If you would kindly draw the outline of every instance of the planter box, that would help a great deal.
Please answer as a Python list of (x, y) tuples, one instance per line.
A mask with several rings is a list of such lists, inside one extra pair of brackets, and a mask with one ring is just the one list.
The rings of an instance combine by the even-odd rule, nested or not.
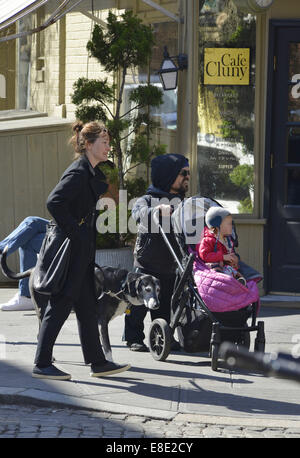
[(106, 266), (117, 267), (125, 269), (129, 271), (133, 270), (133, 249), (129, 247), (124, 248), (114, 249), (106, 249), (96, 250), (95, 261), (99, 266)]

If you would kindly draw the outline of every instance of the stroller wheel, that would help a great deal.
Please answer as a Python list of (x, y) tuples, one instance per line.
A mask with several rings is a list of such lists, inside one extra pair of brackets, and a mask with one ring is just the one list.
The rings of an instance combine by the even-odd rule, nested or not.
[(152, 355), (155, 360), (164, 361), (168, 356), (170, 352), (171, 348), (171, 344), (172, 334), (168, 324), (164, 319), (157, 319), (152, 322), (149, 332), (149, 345), (150, 351)]

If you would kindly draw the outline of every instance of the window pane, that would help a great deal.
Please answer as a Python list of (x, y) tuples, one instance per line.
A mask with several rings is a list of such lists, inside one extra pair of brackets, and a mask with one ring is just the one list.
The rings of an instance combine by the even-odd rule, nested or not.
[(300, 164), (300, 126), (298, 127), (294, 127), (288, 128), (287, 133), (287, 162), (289, 163)]
[[(163, 91), (157, 72), (160, 68), (163, 60), (164, 47), (166, 45), (170, 56), (178, 56), (178, 23), (168, 22), (153, 24), (155, 43), (152, 49), (152, 53), (151, 60), (147, 66), (133, 69), (127, 74), (122, 105), (122, 114), (127, 113), (132, 117), (140, 116), (142, 123), (140, 127), (139, 133), (144, 134), (143, 137), (146, 143), (144, 153), (147, 151), (162, 152), (171, 153), (175, 151), (177, 120), (177, 90)], [(130, 99), (131, 91), (142, 85), (150, 84), (158, 87), (162, 91), (163, 103), (158, 107), (151, 107), (148, 114), (148, 107), (142, 107), (137, 106), (136, 102)], [(126, 165), (130, 170), (126, 177), (135, 176), (146, 178), (147, 183), (150, 182), (150, 168), (144, 165), (138, 165), (135, 169), (134, 164), (140, 162), (134, 160), (134, 148), (133, 154), (128, 155)], [(128, 131), (123, 142), (124, 148), (129, 150), (137, 145), (144, 148), (143, 143), (134, 143), (140, 140), (134, 131)], [(145, 128), (148, 117), (150, 113), (151, 123)]]
[(291, 168), (286, 171), (286, 182), (287, 186), (286, 187), (287, 191), (286, 194), (287, 198), (286, 200), (288, 205), (300, 205), (300, 168)]
[[(150, 66), (150, 79), (151, 83), (159, 86), (163, 90), (157, 71), (160, 69), (163, 59), (164, 46), (167, 46), (167, 49), (170, 56), (178, 56), (178, 27), (177, 23), (169, 22), (165, 23), (158, 23), (153, 25), (155, 33), (155, 44), (153, 50)], [(177, 125), (177, 89), (173, 90), (163, 91), (163, 104), (159, 107), (151, 109), (151, 112), (156, 120), (163, 129), (176, 129)]]
[(255, 78), (255, 46), (256, 24), (255, 16), (249, 14), (237, 13), (232, 3), (219, 0), (212, 1), (206, 0), (200, 13), (199, 74), (198, 137), (199, 193), (216, 199), (233, 213), (253, 213), (254, 175), (254, 120)]

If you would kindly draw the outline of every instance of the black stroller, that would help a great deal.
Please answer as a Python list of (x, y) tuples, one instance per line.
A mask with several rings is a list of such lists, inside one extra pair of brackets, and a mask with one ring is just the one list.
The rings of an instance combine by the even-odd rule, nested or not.
[[(157, 223), (162, 236), (177, 264), (177, 276), (171, 303), (171, 319), (169, 324), (163, 319), (157, 319), (152, 322), (149, 331), (149, 346), (152, 357), (156, 360), (165, 361), (170, 352), (174, 333), (176, 329), (180, 345), (186, 353), (209, 352), (211, 359), (211, 367), (215, 372), (218, 368), (219, 349), (222, 342), (228, 341), (248, 349), (250, 345), (250, 332), (256, 331), (254, 350), (264, 352), (265, 344), (264, 321), (255, 322), (258, 310), (257, 301), (237, 310), (225, 312), (212, 312), (207, 306), (201, 297), (194, 279), (193, 270), (195, 255), (192, 249), (194, 244), (198, 241), (203, 228), (205, 211), (212, 205), (220, 205), (214, 200), (207, 198), (194, 196), (180, 204), (172, 216), (172, 226), (181, 254), (180, 259), (172, 247), (163, 228)], [(250, 276), (260, 275), (249, 266), (244, 265), (246, 271), (244, 275), (248, 280)], [(250, 317), (252, 318), (250, 327), (246, 322)]]

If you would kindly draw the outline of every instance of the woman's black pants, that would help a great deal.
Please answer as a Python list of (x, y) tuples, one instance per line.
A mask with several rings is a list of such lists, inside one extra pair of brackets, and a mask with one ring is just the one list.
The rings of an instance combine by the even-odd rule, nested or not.
[(37, 349), (35, 357), (35, 364), (40, 367), (49, 367), (52, 363), (52, 353), (54, 344), (63, 325), (73, 308), (75, 312), (78, 324), (79, 334), (84, 360), (86, 364), (94, 363), (95, 364), (103, 364), (106, 362), (100, 341), (96, 305), (96, 299), (94, 277), (94, 266), (90, 265), (83, 280), (81, 291), (79, 298), (75, 301), (67, 297), (59, 296), (51, 298), (43, 317), (38, 339)]

